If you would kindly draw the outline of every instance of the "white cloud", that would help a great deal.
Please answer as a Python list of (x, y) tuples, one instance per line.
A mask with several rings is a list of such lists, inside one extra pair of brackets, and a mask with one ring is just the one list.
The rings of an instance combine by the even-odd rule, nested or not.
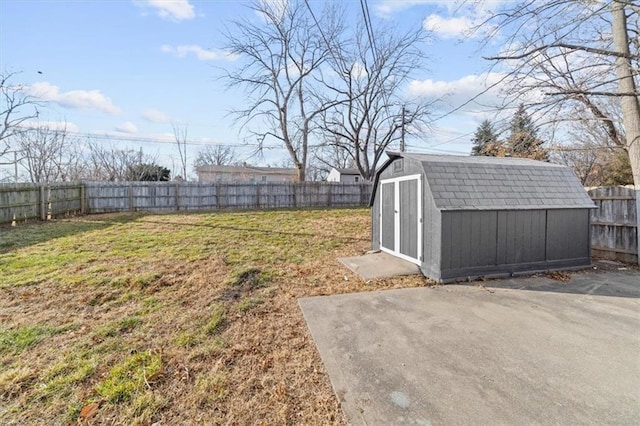
[(485, 118), (500, 109), (504, 102), (502, 91), (506, 88), (507, 82), (505, 78), (507, 74), (497, 73), (485, 73), (468, 75), (456, 80), (447, 81), (421, 80), (415, 80), (410, 83), (407, 90), (409, 96), (424, 97), (440, 100), (436, 104), (440, 109), (439, 113), (448, 115), (447, 111), (457, 111), (462, 114)]
[(159, 110), (155, 109), (146, 109), (140, 114), (145, 120), (156, 123), (167, 123), (173, 121), (171, 117), (167, 114)]
[(452, 38), (470, 35), (475, 25), (468, 17), (457, 17), (445, 18), (436, 14), (430, 14), (423, 22), (423, 27), (425, 30), (432, 31), (444, 38)]
[(442, 1), (434, 0), (382, 0), (376, 4), (374, 11), (380, 16), (384, 17), (388, 17), (392, 14), (402, 11), (417, 5), (428, 4), (445, 5), (452, 2), (443, 3)]
[(415, 96), (421, 96), (437, 98), (442, 96), (454, 94), (460, 96), (466, 96), (470, 98), (487, 89), (487, 93), (497, 95), (501, 87), (501, 82), (505, 79), (505, 74), (501, 73), (485, 73), (480, 75), (474, 74), (465, 76), (457, 80), (447, 81), (434, 81), (430, 79), (424, 80), (415, 80), (410, 83), (409, 88), (409, 92)]
[(162, 52), (174, 55), (179, 58), (183, 58), (190, 54), (195, 55), (198, 60), (205, 61), (220, 59), (233, 60), (237, 59), (237, 56), (220, 50), (209, 50), (196, 45), (180, 45), (176, 46), (164, 45), (161, 48)]
[(138, 129), (137, 128), (132, 122), (128, 121), (127, 121), (115, 127), (115, 130), (122, 133), (133, 134), (137, 133)]
[(120, 113), (120, 109), (113, 104), (112, 100), (104, 95), (98, 90), (74, 90), (61, 93), (58, 87), (50, 84), (49, 82), (37, 82), (25, 88), (29, 94), (42, 100), (56, 103), (64, 107), (83, 110), (96, 110), (104, 112), (108, 114), (115, 115)]
[(193, 5), (187, 0), (134, 0), (134, 3), (138, 5), (154, 9), (157, 15), (164, 19), (176, 21), (193, 19), (196, 16)]
[(464, 1), (442, 0), (380, 0), (375, 6), (374, 10), (380, 16), (384, 18), (389, 18), (392, 14), (401, 12), (412, 7), (426, 5), (431, 6), (430, 9), (437, 8), (441, 10), (447, 10), (449, 14), (456, 13), (463, 13), (468, 16), (486, 16), (493, 9), (499, 8), (503, 4), (513, 0), (489, 0), (468, 2)]
[[(526, 84), (526, 80), (513, 81), (507, 73), (492, 72), (491, 73), (475, 74), (465, 76), (457, 80), (447, 81), (415, 80), (410, 83), (407, 90), (409, 96), (426, 97), (438, 100), (435, 105), (440, 111), (434, 115), (446, 117), (450, 115), (472, 117), (479, 120), (487, 118), (494, 120), (507, 118), (513, 111), (514, 104), (507, 96), (513, 89), (513, 84)], [(540, 99), (542, 93), (537, 90), (532, 90), (518, 98), (522, 102), (533, 102)]]

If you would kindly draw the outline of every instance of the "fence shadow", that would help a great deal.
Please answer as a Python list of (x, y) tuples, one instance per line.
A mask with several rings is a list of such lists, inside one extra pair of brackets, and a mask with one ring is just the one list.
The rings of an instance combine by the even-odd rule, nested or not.
[(95, 215), (78, 217), (71, 219), (55, 219), (51, 221), (43, 222), (34, 221), (14, 226), (8, 224), (0, 225), (0, 254), (4, 254), (10, 252), (58, 238), (66, 237), (86, 232), (104, 229), (119, 224), (125, 224), (136, 220), (146, 215), (142, 213), (123, 214), (119, 213), (117, 214)]
[(481, 286), (489, 290), (494, 288), (530, 291), (552, 292), (569, 294), (616, 297), (629, 298), (640, 298), (640, 269), (631, 267), (627, 270), (599, 271), (589, 270), (571, 273), (571, 280), (564, 282), (546, 276), (524, 277), (471, 282), (458, 284), (472, 286)]

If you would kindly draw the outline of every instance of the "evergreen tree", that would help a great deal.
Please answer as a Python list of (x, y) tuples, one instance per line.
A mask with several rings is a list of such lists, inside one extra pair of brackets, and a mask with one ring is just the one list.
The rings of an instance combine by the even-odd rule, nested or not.
[(472, 139), (473, 145), (471, 155), (474, 156), (478, 156), (495, 155), (492, 148), (495, 147), (498, 142), (498, 136), (495, 131), (491, 122), (485, 119), (478, 127)]
[(544, 160), (548, 159), (548, 152), (542, 147), (543, 141), (537, 136), (537, 129), (530, 117), (526, 112), (522, 103), (515, 112), (510, 124), (510, 134), (506, 142), (507, 147), (512, 156), (516, 157), (529, 158), (540, 160)]

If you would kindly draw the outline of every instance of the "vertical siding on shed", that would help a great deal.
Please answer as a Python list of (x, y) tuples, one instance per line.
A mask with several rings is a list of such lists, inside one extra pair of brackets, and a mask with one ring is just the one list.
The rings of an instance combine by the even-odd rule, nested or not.
[(559, 260), (590, 258), (590, 250), (589, 233), (584, 231), (589, 229), (589, 210), (585, 209), (580, 210), (574, 209), (561, 209), (557, 210), (548, 210), (547, 217), (547, 241), (546, 248), (548, 261)]
[(584, 231), (589, 229), (589, 211), (585, 209), (560, 209), (556, 210), (462, 211), (442, 212), (442, 257), (440, 278), (447, 279), (525, 271), (543, 270), (561, 267), (576, 267), (589, 265), (589, 234)]
[(545, 210), (515, 210), (511, 211), (502, 211), (498, 212), (498, 232), (497, 236), (498, 244), (498, 249), (497, 264), (519, 264), (537, 262), (545, 260), (545, 239), (546, 217)]
[(442, 234), (441, 223), (443, 216), (441, 212), (437, 209), (428, 184), (423, 180), (422, 188), (423, 198), (423, 206), (422, 210), (423, 220), (423, 259), (421, 269), (425, 275), (436, 279), (440, 278), (441, 260), (442, 256), (441, 249)]
[(372, 220), (371, 221), (371, 244), (372, 250), (380, 250), (380, 191), (379, 187), (376, 189), (374, 189), (376, 192), (373, 198), (371, 209)]
[(497, 242), (496, 238), (497, 230), (496, 218), (498, 213), (494, 211), (454, 211), (442, 213), (442, 261), (441, 266), (443, 270), (492, 265), (496, 265)]

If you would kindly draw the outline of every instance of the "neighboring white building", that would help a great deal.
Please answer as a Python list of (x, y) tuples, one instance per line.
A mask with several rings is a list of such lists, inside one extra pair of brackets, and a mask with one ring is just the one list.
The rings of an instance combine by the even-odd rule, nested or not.
[(251, 166), (246, 164), (238, 166), (214, 165), (207, 165), (196, 168), (199, 182), (226, 183), (272, 183), (297, 182), (298, 178), (298, 171), (294, 168), (258, 167)]
[(328, 182), (353, 183), (358, 183), (362, 181), (359, 171), (355, 168), (348, 168), (342, 169), (332, 168), (327, 177)]

